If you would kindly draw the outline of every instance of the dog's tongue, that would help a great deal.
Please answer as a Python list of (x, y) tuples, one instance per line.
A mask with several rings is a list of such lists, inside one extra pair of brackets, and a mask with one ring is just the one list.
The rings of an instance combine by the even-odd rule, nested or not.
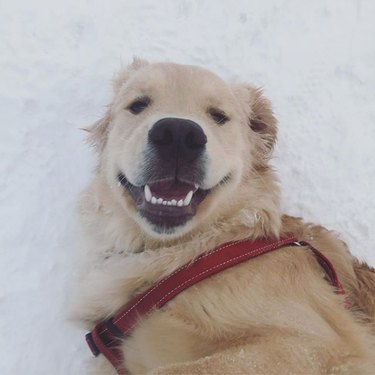
[(185, 198), (187, 194), (191, 191), (194, 193), (197, 189), (194, 185), (177, 181), (167, 181), (163, 182), (160, 182), (149, 184), (153, 196), (169, 199), (175, 199), (177, 200)]

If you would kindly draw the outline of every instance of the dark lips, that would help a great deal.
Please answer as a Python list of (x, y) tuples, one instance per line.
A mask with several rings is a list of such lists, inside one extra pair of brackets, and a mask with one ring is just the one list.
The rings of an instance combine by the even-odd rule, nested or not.
[(195, 185), (175, 180), (168, 180), (155, 182), (151, 182), (146, 186), (136, 186), (131, 184), (122, 173), (118, 173), (118, 179), (130, 194), (135, 201), (138, 212), (148, 221), (153, 224), (158, 232), (170, 231), (172, 228), (183, 225), (196, 214), (198, 206), (205, 198), (210, 190), (204, 190)]

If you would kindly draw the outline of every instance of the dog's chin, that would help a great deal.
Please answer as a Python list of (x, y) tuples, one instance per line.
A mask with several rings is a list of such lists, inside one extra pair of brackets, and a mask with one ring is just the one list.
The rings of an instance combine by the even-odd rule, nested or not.
[(201, 189), (197, 183), (184, 182), (173, 179), (167, 179), (155, 182), (150, 182), (146, 185), (140, 186), (133, 185), (122, 172), (119, 172), (117, 177), (122, 187), (133, 199), (140, 221), (145, 223), (149, 232), (159, 237), (169, 236), (168, 238), (174, 237), (186, 233), (190, 228), (199, 206), (212, 191), (218, 186), (229, 182), (230, 174), (223, 178), (217, 185), (210, 189)]

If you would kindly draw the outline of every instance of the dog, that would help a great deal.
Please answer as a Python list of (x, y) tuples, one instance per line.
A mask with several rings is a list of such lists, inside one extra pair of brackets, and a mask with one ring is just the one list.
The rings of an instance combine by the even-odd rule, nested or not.
[[(120, 348), (125, 373), (158, 375), (177, 374), (375, 374), (375, 274), (372, 268), (357, 261), (337, 235), (320, 226), (304, 223), (302, 219), (282, 215), (277, 178), (269, 163), (277, 136), (277, 123), (270, 104), (260, 89), (251, 85), (229, 84), (211, 72), (199, 67), (169, 63), (149, 63), (136, 59), (113, 80), (113, 99), (103, 117), (89, 128), (89, 141), (98, 153), (98, 163), (91, 182), (81, 195), (78, 207), (84, 234), (81, 268), (73, 310), (74, 318), (91, 331), (97, 323), (113, 316), (133, 298), (208, 251), (227, 243), (264, 238), (277, 239), (289, 233), (319, 249), (333, 265), (347, 294), (338, 295), (310, 250), (288, 246), (241, 263), (203, 280), (179, 294), (164, 306), (139, 321), (131, 334), (121, 340)], [(95, 374), (117, 374), (116, 370), (102, 354), (91, 362), (89, 372)]]

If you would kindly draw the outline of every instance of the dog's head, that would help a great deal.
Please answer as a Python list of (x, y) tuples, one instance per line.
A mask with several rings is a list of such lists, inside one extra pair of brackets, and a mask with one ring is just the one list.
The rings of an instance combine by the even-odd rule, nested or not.
[(99, 171), (105, 180), (118, 204), (123, 206), (124, 213), (131, 216), (144, 232), (156, 238), (174, 238), (187, 233), (213, 218), (241, 203), (239, 199), (260, 200), (263, 174), (268, 170), (267, 163), (276, 138), (276, 122), (268, 102), (257, 88), (249, 86), (231, 86), (214, 74), (199, 67), (165, 63), (149, 64), (136, 59), (131, 65), (117, 76), (114, 82), (114, 98), (105, 116), (89, 129), (91, 142), (96, 145), (100, 155)]

